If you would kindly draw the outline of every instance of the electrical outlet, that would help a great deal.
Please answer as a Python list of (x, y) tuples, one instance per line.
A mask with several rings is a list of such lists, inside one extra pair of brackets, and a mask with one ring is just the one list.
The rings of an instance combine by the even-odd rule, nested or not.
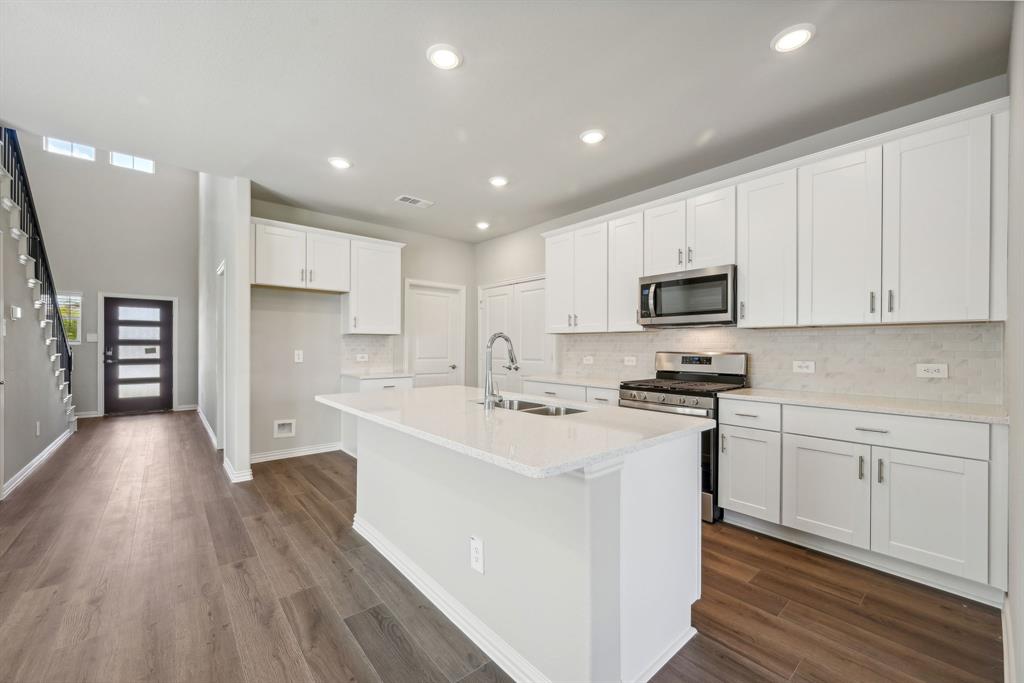
[(625, 366), (637, 366), (637, 358), (634, 356), (624, 356), (623, 361)]
[(368, 360), (368, 354), (357, 354), (356, 358), (357, 362), (367, 362)]
[(482, 539), (472, 536), (469, 539), (470, 561), (470, 568), (480, 574), (484, 574), (484, 549)]
[(585, 365), (593, 365), (594, 363), (594, 357), (590, 355), (588, 355), (583, 357), (582, 362)]
[(916, 365), (916, 376), (919, 378), (928, 378), (933, 379), (944, 378), (948, 378), (948, 364), (926, 364), (920, 363)]
[(41, 425), (40, 421), (36, 421), (35, 428), (35, 434), (38, 438), (41, 434)]
[(815, 361), (793, 361), (792, 366), (792, 370), (794, 373), (809, 374), (815, 374)]
[(294, 352), (294, 363), (303, 363), (303, 350), (297, 348)]

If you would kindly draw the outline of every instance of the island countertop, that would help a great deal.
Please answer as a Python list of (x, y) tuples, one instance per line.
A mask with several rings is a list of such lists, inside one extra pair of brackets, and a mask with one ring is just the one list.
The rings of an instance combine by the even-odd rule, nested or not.
[(713, 420), (612, 406), (598, 406), (504, 392), (505, 398), (524, 398), (546, 403), (580, 408), (586, 412), (560, 416), (541, 416), (496, 407), (488, 413), (480, 403), (483, 397), (481, 388), (464, 386), (441, 386), (398, 391), (383, 391), (353, 394), (317, 395), (316, 401), (361, 418), (383, 425), (532, 478), (546, 478), (598, 464), (673, 439), (711, 429), (715, 424)]

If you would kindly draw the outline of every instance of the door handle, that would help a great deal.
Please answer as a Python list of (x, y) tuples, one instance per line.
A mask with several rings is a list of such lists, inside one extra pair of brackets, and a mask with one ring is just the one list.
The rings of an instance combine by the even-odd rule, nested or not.
[(881, 484), (884, 480), (883, 473), (884, 461), (880, 458), (878, 461), (877, 482)]
[(457, 365), (453, 363), (449, 365), (449, 368), (453, 370), (457, 368)]
[(858, 461), (858, 479), (863, 480), (865, 475), (864, 471), (864, 467), (865, 461), (864, 456), (859, 456)]

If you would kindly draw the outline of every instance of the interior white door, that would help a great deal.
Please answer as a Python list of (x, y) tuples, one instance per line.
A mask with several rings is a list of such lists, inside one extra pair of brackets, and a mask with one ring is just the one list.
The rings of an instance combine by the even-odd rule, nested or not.
[(608, 262), (607, 223), (602, 223), (574, 231), (573, 327), (574, 332), (600, 332), (607, 331), (608, 319)]
[(513, 324), (511, 336), (515, 345), (519, 364), (519, 370), (509, 374), (506, 380), (506, 386), (509, 391), (520, 391), (522, 386), (522, 378), (550, 373), (554, 367), (554, 337), (544, 331), (545, 280), (541, 279), (513, 285)]
[(349, 332), (359, 334), (401, 334), (401, 251), (394, 246), (356, 240), (351, 245), (352, 282), (349, 312)]
[(989, 318), (991, 203), (991, 117), (986, 115), (887, 143), (884, 147), (883, 253), (884, 257), (883, 276), (884, 304), (881, 318), (887, 322), (921, 322), (984, 319)]
[(798, 283), (799, 295), (798, 311), (800, 323), (812, 325), (881, 322), (881, 264), (882, 260), (881, 215), (882, 186), (881, 147), (873, 147), (801, 167), (798, 171), (799, 233)]
[(721, 507), (779, 524), (781, 511), (781, 438), (779, 432), (724, 425), (720, 427), (719, 502)]
[(465, 354), (464, 293), (459, 289), (416, 284), (410, 284), (407, 290), (406, 315), (406, 327), (409, 371), (413, 374), (415, 387), (464, 384), (463, 358)]
[[(479, 328), (480, 332), (478, 346), (480, 374), (479, 385), (483, 386), (484, 360), (484, 346), (492, 334), (500, 332), (507, 334), (516, 341), (514, 325), (514, 289), (513, 284), (483, 289), (481, 293)], [(504, 367), (507, 363), (507, 354), (502, 347), (503, 342), (498, 341), (493, 355), (492, 364), (492, 376), (499, 389), (507, 389), (509, 384), (509, 371)]]
[(989, 475), (987, 462), (932, 454), (877, 447), (872, 447), (872, 550), (928, 567), (984, 583), (988, 582), (988, 541)]
[(608, 331), (639, 331), (644, 328), (638, 324), (639, 278), (643, 276), (644, 268), (644, 243), (643, 214), (640, 212), (608, 222)]
[(644, 210), (644, 275), (654, 275), (681, 271), (685, 269), (686, 221), (685, 202), (679, 201)]
[(738, 327), (765, 327), (792, 326), (797, 324), (797, 194), (796, 169), (791, 169), (738, 185), (737, 191), (737, 267), (739, 308)]
[(786, 526), (863, 548), (870, 548), (871, 485), (868, 470), (871, 464), (871, 447), (866, 445), (788, 434), (783, 434), (782, 523)]
[(685, 255), (686, 269), (695, 269), (732, 264), (736, 262), (735, 242), (736, 236), (736, 199), (735, 186), (730, 186), (691, 198), (686, 200), (686, 250)]
[(306, 288), (306, 231), (271, 225), (257, 223), (255, 233), (256, 238), (255, 251), (255, 283), (260, 284), (285, 287)]
[(319, 290), (343, 292), (349, 291), (351, 280), (351, 240), (345, 237), (326, 235), (321, 233), (309, 232), (306, 236), (306, 249), (307, 287)]
[(573, 324), (574, 244), (574, 233), (568, 232), (545, 239), (546, 307), (546, 330), (553, 333), (573, 331)]

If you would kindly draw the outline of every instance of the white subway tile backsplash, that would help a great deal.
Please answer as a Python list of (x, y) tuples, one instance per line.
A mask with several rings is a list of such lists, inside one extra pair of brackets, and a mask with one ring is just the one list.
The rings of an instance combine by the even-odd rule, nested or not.
[[(964, 324), (752, 330), (736, 328), (687, 328), (625, 333), (559, 335), (557, 347), (558, 373), (576, 377), (615, 377), (637, 379), (653, 376), (655, 351), (736, 351), (749, 353), (750, 386), (973, 403), (998, 404), (1003, 403), (1003, 323), (994, 322)], [(948, 363), (949, 379), (916, 378), (916, 363)], [(816, 362), (815, 374), (792, 373), (793, 360), (807, 360)], [(622, 360), (626, 355), (637, 356), (636, 367), (624, 367)], [(593, 364), (583, 365), (584, 356), (593, 356)]]

